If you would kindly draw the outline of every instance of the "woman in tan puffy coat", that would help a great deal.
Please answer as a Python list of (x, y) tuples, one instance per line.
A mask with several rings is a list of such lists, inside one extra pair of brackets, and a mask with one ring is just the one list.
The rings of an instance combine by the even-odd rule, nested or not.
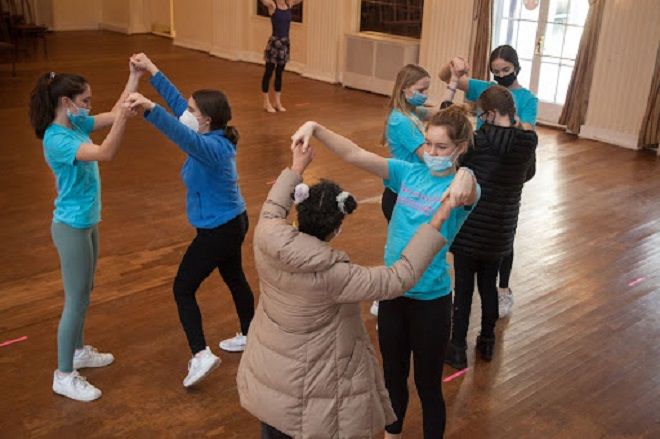
[[(432, 259), (446, 243), (439, 231), (452, 206), (450, 201), (444, 202), (428, 224), (422, 225), (397, 262), (390, 267), (364, 267), (352, 264), (346, 254), (331, 247), (328, 242), (339, 233), (344, 216), (357, 207), (353, 197), (331, 182), (323, 181), (309, 188), (301, 183), (303, 171), (312, 160), (312, 150), (295, 146), (292, 167), (282, 171), (262, 208), (254, 239), (255, 260), (260, 279), (261, 295), (238, 372), (237, 383), (242, 406), (262, 422), (262, 438), (372, 438), (387, 425), (396, 420), (370, 340), (360, 317), (359, 301), (384, 300), (399, 297), (416, 283)], [(285, 220), (294, 201), (291, 195), (295, 192), (299, 227), (294, 227)]]

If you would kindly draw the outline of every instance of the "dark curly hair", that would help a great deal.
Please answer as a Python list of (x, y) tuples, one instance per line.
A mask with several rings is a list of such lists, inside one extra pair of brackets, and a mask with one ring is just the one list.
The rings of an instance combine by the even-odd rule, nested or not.
[(342, 188), (334, 182), (327, 180), (322, 180), (310, 187), (308, 198), (296, 206), (298, 217), (299, 230), (304, 233), (314, 236), (321, 240), (326, 240), (332, 232), (336, 231), (341, 225), (346, 214), (351, 214), (357, 207), (357, 200), (350, 194), (344, 203), (345, 214), (340, 209), (337, 200), (337, 196), (343, 192)]

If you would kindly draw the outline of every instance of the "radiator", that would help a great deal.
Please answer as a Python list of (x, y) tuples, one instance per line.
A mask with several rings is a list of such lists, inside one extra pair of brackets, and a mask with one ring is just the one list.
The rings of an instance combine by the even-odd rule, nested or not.
[(371, 32), (345, 34), (346, 42), (345, 67), (342, 73), (342, 85), (349, 87), (386, 95), (391, 94), (398, 71), (405, 65), (411, 63), (418, 63), (419, 57), (419, 40)]

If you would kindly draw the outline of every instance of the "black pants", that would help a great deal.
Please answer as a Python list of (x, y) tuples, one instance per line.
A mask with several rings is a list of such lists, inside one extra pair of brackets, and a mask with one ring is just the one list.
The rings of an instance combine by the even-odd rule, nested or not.
[(481, 335), (488, 338), (494, 337), (495, 325), (499, 316), (498, 311), (498, 294), (496, 284), (497, 273), (500, 266), (500, 260), (483, 260), (460, 254), (454, 254), (455, 284), (455, 295), (453, 309), (453, 324), (451, 341), (456, 346), (465, 348), (474, 288), (474, 278), (476, 273), (479, 293), (481, 300), (482, 315), (481, 320)]
[(398, 198), (398, 194), (386, 187), (382, 195), (381, 204), (381, 208), (383, 213), (388, 223), (390, 222), (393, 212), (395, 206)]
[(282, 77), (285, 65), (277, 65), (273, 63), (266, 63), (265, 70), (262, 80), (262, 92), (267, 93), (269, 89), (269, 84), (274, 71), (275, 73), (275, 78), (274, 87), (276, 92), (280, 92), (282, 88)]
[(292, 439), (292, 437), (285, 434), (271, 426), (267, 424), (262, 422), (261, 427), (262, 425), (261, 432), (261, 439)]
[(449, 337), (451, 315), (451, 295), (428, 301), (416, 300), (404, 297), (380, 302), (378, 317), (378, 336), (383, 362), (385, 383), (388, 390), (397, 421), (386, 427), (386, 431), (392, 434), (401, 434), (409, 397), (407, 384), (410, 368), (410, 358), (412, 352), (414, 367), (414, 380), (422, 406), (424, 439), (437, 439), (442, 437), (444, 433), (446, 416), (441, 384), (444, 356)]
[(187, 337), (189, 345), (193, 355), (207, 347), (203, 331), (201, 314), (195, 297), (197, 289), (216, 267), (230, 290), (240, 322), (242, 333), (246, 335), (254, 313), (254, 299), (252, 291), (243, 273), (241, 247), (249, 226), (247, 214), (244, 212), (227, 223), (213, 229), (197, 229), (197, 234), (189, 246), (179, 266), (178, 272), (174, 281), (173, 290), (178, 309), (179, 317)]
[(499, 270), (499, 288), (509, 288), (509, 282), (512, 269), (513, 260), (514, 256), (513, 249), (510, 254), (506, 255), (502, 260)]

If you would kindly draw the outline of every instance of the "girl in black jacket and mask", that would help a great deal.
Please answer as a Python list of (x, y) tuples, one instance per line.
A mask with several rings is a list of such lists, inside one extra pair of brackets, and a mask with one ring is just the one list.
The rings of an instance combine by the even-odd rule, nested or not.
[(506, 256), (511, 253), (518, 219), (523, 184), (534, 176), (535, 168), (535, 152), (538, 141), (536, 133), (532, 130), (527, 130), (515, 121), (515, 106), (513, 97), (505, 87), (497, 85), (489, 88), (481, 94), (477, 103), (478, 117), (484, 123), (475, 133), (474, 145), (463, 157), (461, 165), (472, 169), (482, 190), (481, 199), (459, 232), (451, 248), (454, 258), (455, 280), (455, 293), (453, 309), (452, 336), (444, 362), (458, 369), (467, 368), (466, 351), (466, 338), (476, 273), (482, 309), (481, 333), (477, 339), (477, 349), (483, 360), (491, 361), (495, 343), (495, 325), (498, 318), (498, 294), (496, 280), (501, 261)]

